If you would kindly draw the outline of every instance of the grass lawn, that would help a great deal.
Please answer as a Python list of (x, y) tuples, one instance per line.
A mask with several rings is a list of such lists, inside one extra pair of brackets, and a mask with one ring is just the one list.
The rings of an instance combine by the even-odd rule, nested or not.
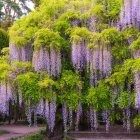
[(10, 132), (4, 130), (0, 130), (0, 135), (7, 134)]
[(42, 131), (28, 135), (27, 135), (23, 137), (16, 138), (10, 139), (13, 140), (50, 140), (47, 138), (43, 136), (45, 135), (41, 134), (45, 131), (42, 130)]
[[(21, 139), (22, 140), (42, 140), (42, 138), (41, 134), (37, 133), (39, 134), (36, 134), (22, 138)], [(19, 140), (20, 140), (20, 139), (16, 139)]]

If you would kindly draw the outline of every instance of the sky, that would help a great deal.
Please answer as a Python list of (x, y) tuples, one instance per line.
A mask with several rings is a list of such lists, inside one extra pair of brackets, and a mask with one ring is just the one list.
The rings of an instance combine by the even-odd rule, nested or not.
[(31, 2), (27, 2), (28, 6), (28, 8), (29, 6), (31, 10), (34, 10), (34, 4)]

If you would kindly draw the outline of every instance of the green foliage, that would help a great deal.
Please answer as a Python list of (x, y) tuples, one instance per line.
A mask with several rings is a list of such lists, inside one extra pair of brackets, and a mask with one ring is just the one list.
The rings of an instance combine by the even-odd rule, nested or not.
[(120, 84), (118, 85), (123, 85), (123, 83), (124, 83), (126, 78), (128, 75), (129, 74), (125, 71), (119, 71), (121, 72), (116, 72), (111, 75), (110, 77), (105, 80), (105, 82), (109, 84), (110, 86), (115, 87), (113, 86)]
[[(2, 55), (0, 58), (0, 75), (1, 73), (0, 80), (4, 79), (8, 80), (9, 72), (13, 72), (16, 77), (15, 81), (21, 91), (22, 91), (24, 99), (28, 101), (31, 100), (36, 104), (42, 98), (50, 101), (53, 99), (59, 99), (61, 104), (66, 104), (67, 108), (71, 107), (73, 110), (77, 110), (79, 102), (84, 104), (86, 107), (91, 105), (95, 111), (98, 111), (111, 109), (112, 105), (112, 94), (114, 87), (117, 87), (117, 96), (114, 101), (117, 108), (125, 109), (129, 106), (134, 107), (134, 100), (135, 96), (133, 91), (134, 87), (128, 94), (128, 86), (133, 86), (134, 82), (133, 73), (140, 71), (140, 59), (131, 59), (131, 51), (138, 51), (140, 44), (139, 31), (136, 27), (127, 28), (121, 32), (116, 28), (111, 26), (118, 21), (118, 19), (120, 12), (120, 0), (68, 0), (41, 0), (40, 5), (26, 17), (22, 17), (20, 20), (16, 21), (10, 29), (10, 43), (14, 44), (18, 47), (24, 47), (26, 44), (34, 48), (32, 49), (47, 48), (49, 51), (51, 47), (61, 50), (62, 60), (62, 75), (57, 79), (52, 79), (46, 72), (34, 73), (31, 63), (27, 62), (16, 62), (12, 63), (13, 70), (9, 64), (8, 50), (2, 50)], [(80, 74), (74, 71), (70, 59), (70, 43), (80, 43), (81, 41), (85, 41), (89, 47), (93, 50), (98, 47), (100, 52), (105, 47), (112, 53), (113, 61), (112, 75), (104, 79), (104, 81), (98, 82), (99, 86), (89, 88), (89, 74), (86, 70), (80, 71)], [(92, 26), (96, 28), (95, 32), (90, 31), (89, 23), (91, 20), (96, 21)], [(93, 3), (95, 6), (91, 6)], [(84, 84), (81, 82), (84, 81)], [(120, 117), (120, 116), (116, 113)]]
[(57, 32), (64, 33), (61, 35), (66, 35), (66, 32), (69, 28), (70, 30), (71, 25), (70, 27), (70, 23), (64, 20), (65, 21), (61, 20), (63, 21), (59, 20), (54, 24), (54, 30), (59, 31)]
[[(99, 4), (97, 5), (92, 9), (91, 10), (90, 12), (94, 15), (101, 20), (103, 20), (104, 17), (105, 9), (104, 5)], [(101, 16), (102, 14), (103, 16)]]
[(39, 24), (38, 21), (40, 20), (40, 16), (38, 12), (36, 11), (31, 12), (28, 16), (29, 17), (24, 17), (16, 21), (12, 27), (11, 27), (9, 32), (10, 36), (10, 42), (14, 44), (18, 47), (23, 47), (24, 45), (31, 44), (32, 41), (36, 32), (37, 32)]
[(91, 16), (95, 16), (97, 20), (95, 26), (97, 30), (102, 31), (102, 30), (107, 28), (111, 26), (110, 25), (113, 21), (117, 21), (119, 19), (120, 9), (121, 5), (120, 7), (120, 0), (103, 0), (105, 1), (99, 0), (94, 0), (94, 7), (91, 8), (88, 12), (88, 16), (93, 17)]
[(0, 81), (5, 81), (6, 83), (9, 79), (9, 73), (13, 70), (11, 66), (10, 65), (5, 63), (1, 63), (0, 66)]
[(41, 2), (41, 0), (31, 0), (34, 2), (35, 6), (35, 7), (39, 7), (39, 6)]
[[(49, 140), (49, 139), (46, 135), (45, 137), (45, 133), (46, 133), (44, 129), (43, 129), (38, 132), (32, 133), (34, 134), (27, 135), (23, 137), (19, 138), (21, 139), (28, 140), (43, 140), (41, 139)], [(16, 139), (10, 139), (13, 140), (18, 140)]]
[(55, 83), (53, 80), (48, 78), (49, 79), (45, 79), (41, 81), (40, 80), (38, 84), (41, 89), (47, 89), (51, 87), (49, 86), (53, 86)]
[(41, 6), (42, 11), (50, 18), (55, 18), (53, 17), (60, 15), (58, 14), (63, 12), (66, 5), (66, 0), (56, 0), (58, 1), (54, 0), (56, 1), (48, 0), (42, 0), (41, 3), (40, 8)]
[(37, 116), (37, 120), (38, 124), (46, 124), (46, 119), (45, 118), (41, 116)]
[(98, 48), (100, 46), (98, 44), (100, 40), (100, 33), (96, 32), (92, 32), (90, 35), (88, 45), (89, 48)]
[(56, 95), (56, 90), (55, 90), (57, 85), (55, 81), (49, 77), (50, 76), (46, 74), (48, 73), (42, 72), (41, 72), (40, 76), (43, 77), (41, 76), (45, 77), (43, 78), (39, 81), (38, 82), (39, 90), (41, 94), (42, 98), (49, 99), (47, 100), (51, 101), (53, 97), (54, 100)]
[(138, 51), (136, 50), (140, 49), (140, 38), (139, 38), (133, 42), (130, 47), (133, 51)]
[(59, 20), (60, 20), (63, 21), (61, 20), (68, 22), (72, 21), (76, 19), (79, 19), (79, 12), (68, 9), (67, 11), (60, 16)]
[(60, 82), (60, 86), (62, 89), (65, 88), (68, 90), (73, 89), (77, 88), (75, 87), (82, 88), (82, 83), (81, 83), (79, 75), (75, 73), (70, 70), (65, 70), (62, 74), (62, 76)]
[(6, 31), (5, 31), (1, 29), (0, 30), (0, 50), (5, 47), (8, 47), (9, 45), (9, 37)]
[(129, 93), (126, 91), (123, 92), (119, 94), (121, 95), (118, 95), (117, 102), (117, 103), (121, 109), (125, 109), (129, 106), (134, 106), (135, 100), (135, 98), (134, 93)]
[(78, 43), (83, 40), (86, 40), (90, 37), (90, 33), (87, 28), (83, 27), (79, 28), (81, 27), (76, 27), (72, 29), (71, 32), (71, 40), (70, 38), (71, 42), (75, 42)]
[(27, 100), (27, 101), (31, 100), (33, 104), (34, 103), (35, 104), (39, 102), (40, 101), (40, 97), (41, 97), (38, 91), (38, 81), (39, 77), (36, 73), (30, 72), (26, 72), (28, 73), (18, 75), (14, 81), (15, 82), (16, 82), (18, 86), (22, 93), (23, 97), (23, 99)]
[(124, 62), (123, 69), (123, 70), (127, 71), (131, 71), (133, 73), (140, 71), (140, 58), (136, 58), (138, 59), (128, 59)]
[[(105, 1), (101, 0), (95, 0), (96, 5), (94, 11), (93, 9), (93, 14), (94, 12), (95, 16), (97, 15), (98, 18), (101, 19), (105, 20), (110, 21), (118, 19), (120, 11), (120, 6), (121, 8), (120, 3), (121, 5), (120, 0), (103, 0)], [(102, 15), (102, 19), (101, 17)]]
[[(112, 0), (114, 1), (107, 0), (105, 6), (103, 2), (97, 1), (95, 5), (95, 8), (91, 8), (92, 0), (87, 0), (89, 1), (83, 0), (82, 1), (76, 0), (77, 1), (69, 0), (71, 1), (61, 0), (54, 1), (46, 0), (48, 1), (42, 0), (39, 9), (30, 13), (27, 17), (23, 17), (22, 19), (18, 20), (10, 30), (10, 38), (11, 42), (20, 47), (25, 45), (28, 44), (33, 45), (29, 43), (31, 43), (33, 39), (36, 39), (34, 43), (35, 47), (46, 46), (57, 45), (53, 47), (62, 47), (60, 48), (67, 46), (67, 44), (64, 38), (67, 38), (67, 34), (69, 33), (71, 37), (70, 41), (79, 42), (83, 39), (87, 39), (89, 38), (91, 34), (86, 27), (77, 27), (73, 28), (71, 23), (75, 20), (86, 24), (85, 18), (87, 20), (93, 15), (91, 14), (95, 14), (100, 21), (101, 21), (99, 25), (109, 24), (109, 22), (105, 22), (106, 19), (113, 20), (111, 17), (114, 18), (118, 15), (120, 4), (119, 6), (118, 0)], [(110, 32), (114, 32), (112, 31), (108, 31), (108, 32), (111, 36)], [(87, 13), (87, 9), (89, 9), (88, 11)], [(107, 33), (103, 33), (103, 34), (107, 34)]]
[(78, 105), (80, 101), (81, 102), (82, 101), (82, 97), (81, 93), (75, 90), (70, 90), (72, 91), (68, 91), (70, 92), (66, 94), (67, 93), (64, 94), (63, 92), (62, 94), (59, 99), (60, 99), (60, 102), (61, 104), (66, 103), (67, 107), (68, 108), (72, 108), (74, 111), (78, 109)]
[(125, 45), (120, 39), (120, 43), (112, 48), (112, 52), (114, 57), (114, 62), (117, 64), (123, 63), (121, 62), (127, 59), (130, 58), (131, 54), (130, 55), (130, 50), (127, 45)]
[(133, 121), (134, 127), (139, 128), (140, 126), (140, 115), (137, 115), (134, 119)]
[(0, 61), (1, 65), (3, 63), (5, 63), (9, 64), (10, 59), (9, 52), (9, 47), (6, 47), (1, 50)]
[(38, 30), (38, 32), (36, 34), (36, 39), (34, 43), (34, 45), (36, 48), (43, 47), (49, 48), (50, 47), (60, 48), (61, 47), (65, 44), (65, 40), (60, 36), (58, 32), (55, 32), (46, 28), (45, 28)]
[(74, 7), (74, 9), (78, 11), (82, 9), (84, 10), (84, 7), (86, 10), (86, 7), (90, 7), (93, 1), (91, 0), (86, 1), (88, 0), (70, 0), (69, 3), (70, 6), (73, 7)]
[(119, 36), (120, 38), (119, 33), (117, 29), (113, 27), (113, 28), (106, 29), (101, 32), (100, 37), (102, 44), (111, 44), (109, 45), (113, 44), (118, 43), (119, 38)]
[(29, 43), (30, 42), (26, 39), (24, 38), (26, 37), (22, 37), (18, 36), (20, 37), (16, 37), (14, 43), (14, 45), (15, 43), (17, 47), (22, 47)]
[(13, 67), (16, 74), (27, 73), (25, 72), (33, 71), (33, 70), (32, 66), (30, 62), (18, 62), (16, 61), (12, 63), (12, 67)]
[(0, 135), (8, 134), (11, 133), (5, 130), (1, 130), (0, 133)]
[(138, 38), (139, 32), (138, 28), (134, 27), (129, 28), (128, 26), (126, 29), (121, 32), (121, 33), (124, 38), (122, 39), (127, 40), (131, 39), (136, 40)]
[(0, 81), (6, 83), (11, 79), (10, 76), (11, 78), (11, 74), (13, 71), (14, 70), (9, 63), (9, 48), (7, 47), (8, 48), (4, 48), (1, 50), (0, 61)]
[(93, 109), (97, 111), (102, 110), (110, 109), (112, 107), (111, 102), (111, 93), (112, 93), (110, 89), (106, 84), (102, 83), (100, 83), (98, 87), (91, 87), (89, 90), (89, 94), (88, 94), (86, 99), (88, 104), (88, 105), (92, 105)]
[(60, 94), (60, 99), (61, 103), (66, 103), (67, 105), (67, 107), (72, 107), (72, 109), (76, 110), (78, 108), (78, 104), (81, 99), (81, 95), (79, 94), (82, 94), (78, 91), (82, 88), (82, 85), (79, 75), (69, 70), (70, 71), (66, 70), (68, 71), (64, 71), (62, 74), (62, 76), (59, 82), (59, 86), (58, 89), (60, 90), (61, 96)]
[(2, 56), (9, 55), (9, 47), (4, 47), (1, 51)]
[(92, 48), (98, 48), (100, 46), (99, 43), (104, 47), (112, 47), (112, 49), (116, 46), (118, 47), (119, 42), (120, 44), (120, 34), (116, 28), (112, 27), (113, 28), (109, 28), (104, 30), (100, 33), (96, 32), (85, 34), (86, 37), (90, 37), (89, 38), (88, 46)]

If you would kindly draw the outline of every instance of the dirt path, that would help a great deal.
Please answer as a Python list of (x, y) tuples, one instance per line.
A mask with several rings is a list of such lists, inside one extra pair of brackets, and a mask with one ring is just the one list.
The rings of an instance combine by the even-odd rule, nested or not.
[(75, 138), (75, 140), (140, 140), (140, 139), (134, 138), (136, 139), (126, 138)]
[(129, 133), (125, 131), (121, 130), (123, 131), (121, 133), (119, 129), (118, 132), (116, 129), (116, 132), (112, 130), (112, 131), (108, 133), (104, 132), (98, 132), (100, 131), (95, 132), (87, 131), (71, 132), (73, 131), (69, 132), (68, 131), (68, 135), (75, 139), (76, 140), (140, 140), (140, 133), (138, 132), (133, 131)]
[(3, 125), (5, 126), (0, 126), (0, 130), (5, 130), (9, 132), (9, 134), (4, 134), (0, 136), (0, 140), (8, 140), (12, 138), (16, 138), (22, 136), (28, 135), (28, 134), (36, 132), (40, 130), (42, 128), (38, 127), (31, 127), (20, 125)]

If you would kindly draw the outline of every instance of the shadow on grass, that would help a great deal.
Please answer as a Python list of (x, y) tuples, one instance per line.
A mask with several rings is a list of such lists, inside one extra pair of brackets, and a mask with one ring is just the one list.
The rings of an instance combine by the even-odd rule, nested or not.
[(0, 135), (8, 134), (11, 133), (5, 130), (0, 130)]
[(44, 138), (44, 130), (42, 130), (40, 131), (32, 134), (28, 134), (28, 135), (16, 138), (9, 139), (12, 140), (50, 140), (45, 136)]

